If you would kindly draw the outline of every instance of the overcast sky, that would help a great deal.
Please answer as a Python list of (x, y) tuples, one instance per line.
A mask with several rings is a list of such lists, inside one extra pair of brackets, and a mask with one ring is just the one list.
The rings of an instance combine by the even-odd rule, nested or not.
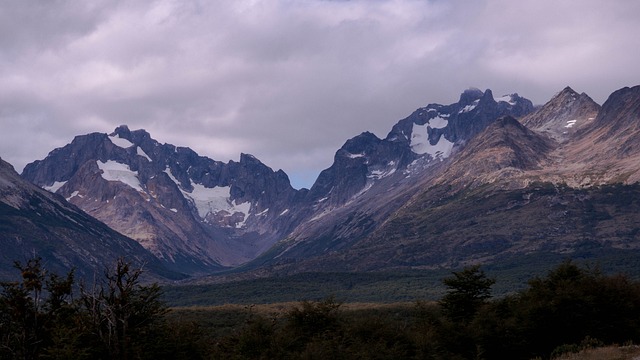
[(453, 104), (466, 87), (491, 88), (496, 96), (516, 92), (540, 105), (568, 84), (577, 92), (585, 92), (601, 104), (615, 89), (640, 84), (640, 1), (550, 0), (523, 1), (505, 0), (380, 0), (352, 1), (289, 0), (169, 1), (67, 1), (1, 0), (0, 5), (0, 157), (13, 164), (20, 173), (25, 164), (45, 157), (51, 150), (69, 143), (75, 135), (97, 132), (111, 133), (121, 123), (132, 129), (145, 128), (158, 142), (190, 147), (200, 154), (220, 161), (239, 160), (240, 152), (252, 154), (275, 170), (282, 169), (289, 174), (294, 187), (309, 187), (322, 169), (331, 165), (335, 151), (349, 138), (368, 130), (383, 138), (395, 123), (427, 103)]

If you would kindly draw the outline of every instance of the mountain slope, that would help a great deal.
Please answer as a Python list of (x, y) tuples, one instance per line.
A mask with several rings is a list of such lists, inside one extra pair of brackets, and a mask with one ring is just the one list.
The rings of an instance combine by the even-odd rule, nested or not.
[[(549, 159), (549, 153), (557, 147), (557, 143), (546, 136), (534, 132), (528, 129), (514, 118), (507, 116), (498, 119), (490, 125), (478, 136), (472, 139), (451, 164), (435, 181), (450, 186), (455, 185), (455, 189), (461, 189), (465, 187), (474, 187), (489, 183), (493, 183), (501, 179), (511, 179), (530, 170), (540, 169)], [(519, 184), (511, 184), (510, 187), (519, 187)]]
[(61, 197), (45, 191), (22, 179), (15, 171), (11, 165), (0, 159), (0, 241), (2, 248), (0, 255), (0, 277), (6, 278), (14, 274), (13, 261), (24, 261), (34, 256), (42, 257), (47, 269), (61, 274), (75, 267), (77, 276), (91, 281), (95, 273), (101, 274), (105, 267), (115, 263), (117, 258), (122, 257), (139, 265), (145, 264), (146, 273), (149, 279), (175, 278), (181, 275), (166, 270), (159, 261), (136, 242), (114, 231), (67, 202)]
[(577, 131), (584, 128), (593, 122), (601, 107), (596, 103), (585, 93), (579, 94), (571, 88), (567, 86), (541, 108), (534, 112), (522, 118), (522, 123), (529, 128), (536, 131), (543, 132), (560, 142), (566, 141), (569, 138)]
[(638, 167), (640, 163), (640, 86), (635, 86), (631, 88), (626, 87), (612, 93), (603, 105), (601, 110), (591, 125), (576, 134), (576, 144), (570, 148), (566, 149), (566, 158), (570, 163), (580, 164), (582, 168), (580, 172), (584, 178), (583, 182), (594, 184), (605, 182), (618, 182), (630, 184), (640, 181), (640, 174)]
[[(564, 183), (573, 187), (586, 187), (612, 183), (632, 184), (640, 180), (639, 166), (640, 162), (640, 128), (638, 124), (640, 117), (640, 85), (632, 88), (623, 88), (611, 94), (597, 114), (592, 113), (593, 105), (585, 104), (583, 109), (574, 108), (574, 112), (588, 113), (589, 118), (582, 124), (579, 118), (575, 124), (577, 130), (568, 133), (556, 148), (549, 156), (552, 160), (548, 165), (538, 171), (528, 173), (527, 177), (539, 181), (547, 181), (555, 183)], [(566, 118), (562, 111), (554, 112), (548, 109), (556, 108), (556, 103), (553, 99), (538, 111), (547, 113), (547, 123), (566, 124)]]

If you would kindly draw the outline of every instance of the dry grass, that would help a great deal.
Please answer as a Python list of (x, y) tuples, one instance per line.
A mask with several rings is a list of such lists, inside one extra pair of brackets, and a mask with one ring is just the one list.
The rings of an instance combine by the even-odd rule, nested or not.
[[(262, 315), (278, 315), (286, 313), (294, 308), (300, 306), (300, 301), (294, 302), (285, 302), (269, 304), (242, 305), (234, 304), (229, 304), (214, 306), (201, 306), (179, 307), (173, 307), (172, 311), (177, 313), (184, 312), (228, 312), (232, 311), (245, 312), (249, 312)], [(410, 309), (416, 306), (416, 302), (397, 302), (395, 303), (343, 303), (340, 308), (346, 311), (350, 311), (378, 309)]]
[(285, 313), (300, 303), (298, 302), (285, 302), (281, 303), (248, 305), (232, 304), (217, 305), (215, 306), (200, 306), (178, 307), (173, 307), (170, 311), (177, 313), (191, 312), (192, 313), (212, 313), (239, 312), (244, 312), (268, 316), (269, 315), (276, 315)]
[(633, 345), (631, 346), (612, 346), (583, 350), (577, 353), (563, 355), (553, 359), (556, 360), (640, 360), (640, 346)]

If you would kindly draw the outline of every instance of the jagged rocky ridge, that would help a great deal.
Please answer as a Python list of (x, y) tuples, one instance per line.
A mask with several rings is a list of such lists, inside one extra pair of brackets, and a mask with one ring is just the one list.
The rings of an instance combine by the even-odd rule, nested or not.
[(368, 189), (381, 179), (401, 173), (408, 169), (427, 167), (444, 160), (498, 117), (506, 115), (521, 116), (534, 110), (531, 101), (514, 94), (503, 96), (496, 101), (493, 97), (491, 90), (482, 91), (472, 88), (463, 92), (458, 102), (449, 105), (431, 104), (417, 110), (394, 126), (385, 139), (379, 139), (373, 134), (366, 132), (349, 140), (336, 152), (333, 165), (322, 172), (310, 190), (308, 197), (310, 201), (322, 202), (330, 206), (341, 206)]
[(29, 164), (24, 169), (22, 176), (38, 185), (63, 196), (68, 200), (123, 234), (136, 240), (173, 268), (191, 273), (206, 272), (246, 262), (264, 251), (287, 230), (296, 212), (288, 210), (298, 202), (298, 192), (291, 187), (287, 175), (281, 171), (275, 172), (251, 155), (242, 154), (239, 162), (222, 163), (200, 156), (190, 149), (156, 142), (143, 130), (131, 131), (125, 126), (119, 126), (111, 135), (95, 133), (76, 137), (69, 145), (52, 151), (46, 159)]
[(55, 191), (126, 235), (131, 236), (175, 268), (192, 273), (208, 272), (245, 263), (241, 269), (256, 276), (281, 272), (446, 267), (482, 261), (489, 262), (533, 252), (570, 253), (586, 247), (635, 249), (638, 239), (637, 182), (640, 178), (638, 152), (639, 87), (621, 89), (613, 94), (601, 107), (585, 94), (579, 94), (567, 87), (537, 110), (530, 101), (513, 94), (494, 99), (491, 90), (468, 89), (451, 105), (430, 104), (398, 122), (384, 139), (366, 132), (349, 140), (336, 152), (333, 165), (321, 173), (311, 189), (293, 190), (284, 172), (274, 172), (250, 155), (242, 155), (239, 162), (222, 163), (197, 155), (192, 150), (155, 142), (147, 132), (120, 127), (113, 133), (78, 136), (69, 146), (53, 151), (46, 159), (26, 166), (23, 176), (41, 186)]

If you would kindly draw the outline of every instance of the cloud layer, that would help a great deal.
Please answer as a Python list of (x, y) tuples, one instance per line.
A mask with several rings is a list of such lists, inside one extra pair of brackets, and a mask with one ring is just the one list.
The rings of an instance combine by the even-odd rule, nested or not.
[(587, 93), (600, 103), (615, 89), (640, 83), (640, 42), (639, 1), (593, 1), (421, 0), (329, 1), (311, 0), (181, 1), (159, 0), (78, 2), (74, 1), (30, 2), (7, 0), (0, 9), (0, 154), (20, 171), (26, 163), (43, 158), (52, 149), (66, 144), (76, 135), (97, 131), (109, 132), (122, 123), (133, 129), (144, 128), (158, 141), (191, 147), (200, 154), (222, 161), (238, 160), (240, 152), (251, 153), (273, 168), (286, 170), (295, 186), (309, 186), (321, 170), (331, 164), (334, 153), (347, 139), (365, 130), (384, 137), (393, 124), (416, 108), (434, 102), (449, 104), (456, 101), (461, 91), (469, 87), (491, 88), (496, 95), (515, 92), (542, 104), (566, 85)]

